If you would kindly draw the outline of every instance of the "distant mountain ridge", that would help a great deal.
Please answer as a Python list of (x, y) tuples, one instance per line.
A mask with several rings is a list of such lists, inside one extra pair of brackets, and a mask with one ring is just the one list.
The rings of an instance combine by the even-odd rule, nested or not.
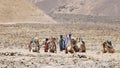
[(90, 15), (97, 16), (115, 16), (119, 17), (120, 15), (119, 10), (120, 12), (120, 0), (44, 0), (41, 2), (37, 2), (35, 3), (38, 7), (42, 9), (47, 13), (53, 12), (54, 13), (61, 13), (76, 14)]

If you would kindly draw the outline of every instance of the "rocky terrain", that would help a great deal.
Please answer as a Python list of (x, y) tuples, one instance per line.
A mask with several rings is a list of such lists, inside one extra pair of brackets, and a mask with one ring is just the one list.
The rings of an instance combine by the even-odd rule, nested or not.
[[(88, 27), (84, 27), (83, 28), (84, 24), (53, 24), (49, 25), (45, 24), (18, 24), (14, 25), (0, 25), (1, 28), (0, 29), (1, 30), (0, 35), (0, 67), (5, 68), (19, 68), (23, 67), (28, 68), (48, 68), (48, 67), (52, 68), (56, 68), (60, 67), (61, 68), (78, 68), (82, 67), (87, 68), (118, 68), (120, 67), (119, 60), (120, 54), (119, 56), (120, 50), (120, 42), (119, 44), (120, 39), (120, 35), (119, 29), (120, 29), (119, 27), (118, 30), (113, 30), (117, 28), (115, 28), (113, 29), (114, 26), (109, 25), (110, 28), (103, 26), (99, 26), (101, 25), (94, 27), (95, 26)], [(44, 50), (43, 46), (41, 46), (40, 53), (37, 53), (29, 52), (27, 46), (32, 37), (37, 36), (39, 39), (40, 45), (46, 37), (48, 38), (53, 36), (54, 37), (59, 38), (59, 35), (62, 34), (65, 36), (65, 35), (70, 33), (71, 32), (73, 37), (78, 37), (78, 36), (82, 37), (85, 41), (86, 42), (87, 52), (85, 53), (81, 53), (67, 54), (66, 55), (64, 51), (62, 52), (59, 51), (59, 46), (57, 43), (57, 53), (53, 54), (54, 53), (45, 53)], [(107, 54), (102, 53), (102, 48), (101, 44), (106, 40), (111, 40), (115, 49), (116, 49), (116, 52), (113, 54), (105, 53)], [(87, 57), (85, 58), (81, 58), (77, 55), (83, 56), (83, 55)], [(94, 23), (93, 25), (95, 25)]]
[[(44, 0), (41, 2), (38, 0), (35, 1), (37, 2), (34, 2), (38, 7), (42, 9), (46, 12), (49, 13), (49, 12), (58, 13), (77, 14), (87, 15), (100, 16), (120, 16), (119, 12), (120, 10), (120, 4), (119, 6), (120, 1), (118, 0), (96, 0), (98, 1), (94, 0)], [(46, 5), (50, 4), (49, 5), (49, 6)]]
[[(120, 68), (120, 32), (119, 11), (117, 14), (116, 9), (120, 10), (119, 9), (119, 1), (117, 0), (97, 0), (99, 1), (91, 0), (0, 0), (0, 68)], [(61, 34), (65, 36), (70, 33), (72, 33), (72, 37), (82, 37), (85, 42), (86, 46), (86, 53), (80, 53), (69, 54), (71, 53), (65, 54), (65, 51), (60, 52), (59, 50), (59, 46), (58, 41), (59, 41), (59, 37)], [(42, 45), (42, 44), (46, 37), (47, 38), (51, 38), (49, 37), (53, 37), (57, 38), (57, 53), (49, 53), (51, 52), (45, 53), (44, 50), (44, 45)], [(29, 52), (28, 49), (28, 45), (32, 37), (35, 37), (36, 35), (39, 39), (40, 45), (40, 53)], [(113, 41), (112, 42), (113, 46), (115, 49), (115, 53), (102, 53), (102, 43), (107, 40)], [(114, 4), (116, 6), (115, 11), (114, 10), (109, 17), (109, 11), (106, 15), (106, 10), (110, 9), (109, 8), (108, 6), (112, 5)], [(105, 11), (95, 13), (97, 12), (91, 12), (100, 8)], [(71, 11), (71, 7), (76, 7), (78, 8)], [(101, 8), (102, 5), (106, 6), (107, 8)], [(86, 10), (81, 10), (84, 6)], [(114, 8), (111, 6), (110, 10)], [(93, 11), (93, 8), (97, 8), (95, 9)], [(95, 5), (99, 5), (100, 6), (95, 6)], [(92, 7), (90, 8), (86, 8), (87, 7)], [(86, 14), (84, 14), (84, 11), (85, 11)], [(102, 16), (97, 16), (97, 15), (101, 15)], [(116, 14), (114, 15), (114, 11)], [(59, 7), (64, 6), (61, 8)], [(90, 13), (91, 15), (88, 14)]]
[[(120, 22), (120, 14), (119, 16), (120, 4), (119, 6), (120, 1), (118, 0), (97, 0), (99, 1), (93, 0), (41, 0), (43, 1), (36, 0), (36, 2), (33, 2), (36, 6), (44, 11), (49, 15), (55, 20), (59, 22), (64, 22), (65, 24), (66, 20), (68, 22), (82, 22), (80, 21), (84, 22), (88, 21), (87, 22), (91, 21), (90, 22), (92, 21), (93, 22), (100, 22), (98, 23), (104, 22), (113, 23), (118, 22), (116, 23)], [(49, 7), (48, 5), (49, 3)]]

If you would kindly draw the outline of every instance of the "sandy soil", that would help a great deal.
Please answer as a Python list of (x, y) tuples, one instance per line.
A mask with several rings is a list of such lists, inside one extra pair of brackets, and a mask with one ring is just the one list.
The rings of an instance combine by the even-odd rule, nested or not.
[[(101, 28), (96, 28), (90, 27), (84, 28), (86, 27), (80, 27), (84, 25), (76, 24), (54, 24), (14, 24), (1, 24), (0, 27), (0, 67), (3, 68), (120, 68), (120, 48), (119, 44), (120, 46), (119, 40), (120, 42), (120, 33), (118, 28), (118, 30), (114, 30), (110, 28), (103, 29)], [(59, 38), (60, 33), (61, 34), (65, 35), (71, 32), (73, 35), (73, 37), (79, 37), (77, 36), (83, 37), (86, 43), (87, 51), (88, 52), (84, 53), (65, 54), (64, 51), (62, 52), (59, 51), (59, 46), (57, 43), (57, 53), (53, 54), (54, 53), (45, 53), (43, 52), (44, 50), (43, 46), (41, 46), (40, 53), (37, 53), (29, 52), (27, 46), (30, 40), (33, 36), (37, 36), (40, 40), (39, 41), (41, 44), (44, 39), (44, 38), (53, 36)], [(113, 54), (108, 54), (110, 53), (103, 54), (101, 50), (102, 50), (102, 46), (100, 45), (106, 40), (111, 40), (113, 43), (114, 48), (115, 46), (116, 52)], [(85, 58), (81, 58), (77, 55), (83, 55), (87, 57)]]
[(16, 22), (24, 22), (22, 21), (29, 22), (39, 22), (46, 23), (44, 22), (51, 23), (56, 23), (52, 18), (47, 15), (41, 10), (39, 9), (33, 4), (27, 0), (10, 0), (12, 1), (8, 0), (0, 0), (0, 23)]
[[(101, 19), (96, 22), (96, 18), (95, 17), (95, 21), (88, 16), (86, 17), (83, 16), (81, 20), (81, 16), (78, 15), (78, 18), (72, 19), (77, 16), (76, 15), (72, 15), (72, 16), (64, 14), (61, 15), (63, 16), (57, 15), (53, 15), (53, 19), (47, 15), (41, 10), (36, 7), (35, 5), (30, 2), (26, 0), (0, 0), (0, 68), (120, 68), (120, 28), (119, 19), (114, 19), (118, 21), (115, 24), (113, 20), (112, 23), (106, 22), (106, 19), (102, 18), (102, 20), (107, 23), (101, 23)], [(87, 52), (83, 53), (65, 54), (64, 51), (62, 52), (59, 51), (59, 44), (58, 46), (59, 36), (61, 34), (65, 36), (70, 33), (72, 33), (72, 37), (82, 37), (86, 43)], [(46, 38), (55, 37), (57, 38), (57, 53), (44, 53), (44, 45), (41, 45), (40, 53), (36, 53), (30, 52), (28, 50), (28, 44), (32, 37), (36, 36), (40, 39), (39, 40), (40, 44), (42, 44), (44, 39)], [(111, 40), (116, 51), (114, 54), (108, 54), (110, 53), (103, 54), (101, 50), (102, 50), (102, 48), (101, 44), (107, 40)], [(54, 2), (49, 1), (49, 2), (43, 0), (42, 3), (46, 5), (42, 8), (46, 7), (48, 7), (44, 9), (47, 9), (51, 12), (52, 11), (47, 8), (50, 8), (55, 7), (53, 3), (60, 3), (56, 0), (53, 0)], [(36, 0), (34, 1), (37, 5), (42, 0)], [(113, 5), (115, 1), (110, 0), (111, 4), (109, 5)], [(85, 58), (81, 58), (78, 56), (85, 56)], [(76, 0), (73, 4), (77, 3), (78, 0)], [(88, 22), (89, 18), (94, 21), (89, 21)], [(70, 5), (67, 10), (71, 9)], [(72, 3), (72, 1), (66, 5), (68, 5)], [(116, 10), (115, 15), (118, 15)], [(119, 5), (117, 4), (115, 5), (116, 9), (117, 9), (116, 5)], [(61, 9), (62, 12), (65, 9)], [(72, 22), (69, 22), (70, 18)], [(82, 19), (88, 21), (82, 21)], [(58, 20), (59, 19), (57, 22), (56, 18), (56, 16)], [(60, 19), (61, 20), (63, 21), (61, 23)], [(64, 1), (66, 0), (62, 0), (60, 1)], [(56, 21), (52, 20), (55, 19)], [(46, 6), (50, 5), (49, 6), (49, 7)], [(70, 17), (69, 19), (67, 18)]]

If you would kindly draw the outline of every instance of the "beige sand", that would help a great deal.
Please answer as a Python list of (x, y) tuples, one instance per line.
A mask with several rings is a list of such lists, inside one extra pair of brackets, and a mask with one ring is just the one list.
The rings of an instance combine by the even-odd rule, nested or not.
[[(110, 30), (106, 28), (106, 29), (102, 30), (104, 29), (99, 30), (90, 28), (78, 29), (80, 28), (79, 25), (71, 29), (66, 29), (66, 26), (60, 25), (56, 25), (38, 24), (22, 24), (13, 25), (8, 24), (10, 25), (0, 25), (0, 63), (0, 67), (5, 68), (119, 68), (120, 66), (120, 49), (119, 43), (120, 39), (119, 31)], [(31, 38), (36, 35), (41, 40), (39, 40), (41, 44), (44, 38), (53, 36), (59, 38), (60, 33), (61, 34), (65, 35), (69, 33), (71, 31), (74, 37), (79, 36), (83, 37), (86, 43), (87, 51), (86, 53), (65, 54), (64, 51), (62, 52), (59, 51), (59, 46), (57, 43), (57, 53), (53, 54), (54, 53), (44, 53), (44, 49), (43, 46), (41, 46), (40, 53), (37, 53), (29, 52), (27, 46)], [(101, 50), (102, 50), (102, 46), (101, 45), (103, 41), (108, 40), (106, 39), (110, 39), (113, 43), (114, 48), (115, 46), (116, 52), (113, 54), (108, 54), (110, 53), (103, 54)], [(78, 54), (79, 55), (84, 55), (88, 58), (79, 58)], [(71, 28), (71, 26), (67, 26), (67, 28)], [(74, 27), (74, 24), (73, 25)]]

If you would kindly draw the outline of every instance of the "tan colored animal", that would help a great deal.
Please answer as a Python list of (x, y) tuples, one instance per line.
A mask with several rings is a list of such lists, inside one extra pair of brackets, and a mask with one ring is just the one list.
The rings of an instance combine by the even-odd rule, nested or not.
[(86, 48), (85, 43), (82, 39), (83, 38), (77, 38), (77, 43), (74, 47), (75, 52), (86, 52)]
[(76, 40), (72, 39), (68, 42), (66, 49), (65, 48), (65, 53), (69, 53), (67, 52), (74, 53), (75, 52), (73, 47), (76, 45)]
[(40, 46), (39, 41), (37, 37), (33, 38), (32, 39), (30, 42), (28, 47), (30, 52), (32, 51), (33, 52), (39, 52), (40, 48)]
[(50, 52), (54, 53), (57, 52), (56, 43), (56, 38), (51, 38), (50, 44), (49, 47)]
[(103, 53), (108, 53), (106, 52), (110, 53), (114, 53), (115, 51), (115, 50), (112, 45), (111, 41), (107, 41), (102, 44), (103, 48)]

